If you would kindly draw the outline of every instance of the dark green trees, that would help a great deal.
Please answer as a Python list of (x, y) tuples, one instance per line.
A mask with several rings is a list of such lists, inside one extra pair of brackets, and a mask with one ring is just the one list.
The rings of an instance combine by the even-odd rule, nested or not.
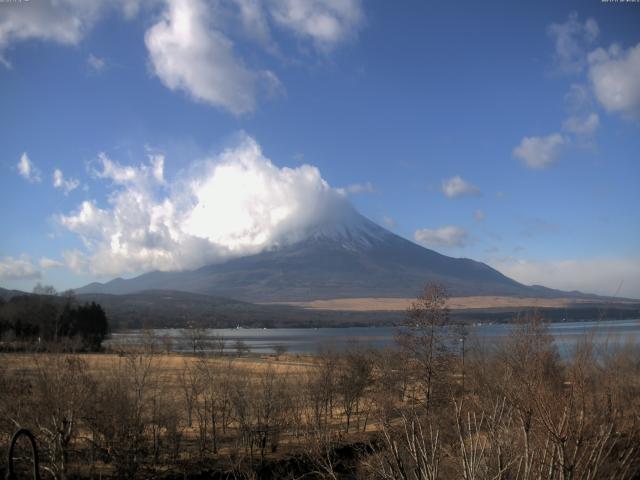
[(94, 302), (83, 305), (73, 306), (67, 304), (60, 315), (59, 324), (59, 335), (64, 337), (73, 338), (80, 338), (85, 349), (94, 351), (99, 350), (102, 342), (108, 333), (109, 329), (108, 321), (105, 313), (101, 306)]
[(69, 340), (74, 340), (74, 347), (92, 351), (99, 350), (102, 342), (109, 332), (109, 325), (107, 317), (102, 307), (94, 302), (78, 305), (73, 297), (69, 295), (63, 298), (51, 295), (39, 295), (22, 295), (11, 298), (8, 302), (0, 305), (0, 320), (2, 339), (5, 343), (13, 341), (43, 344), (52, 343), (57, 344)]

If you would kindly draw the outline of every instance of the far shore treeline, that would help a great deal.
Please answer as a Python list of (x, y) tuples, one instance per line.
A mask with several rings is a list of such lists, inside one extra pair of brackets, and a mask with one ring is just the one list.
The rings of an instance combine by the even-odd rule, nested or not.
[(24, 348), (31, 348), (35, 343), (45, 348), (54, 347), (78, 351), (99, 351), (103, 341), (109, 332), (109, 322), (102, 306), (95, 302), (78, 302), (72, 291), (58, 295), (54, 288), (38, 284), (34, 289), (33, 294), (18, 295), (6, 300), (0, 298), (0, 348), (14, 350)]

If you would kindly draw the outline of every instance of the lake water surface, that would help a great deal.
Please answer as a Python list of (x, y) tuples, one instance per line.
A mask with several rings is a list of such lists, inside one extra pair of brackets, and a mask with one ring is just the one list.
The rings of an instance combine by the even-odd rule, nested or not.
[[(265, 354), (273, 353), (276, 346), (284, 346), (289, 353), (314, 354), (324, 347), (343, 349), (355, 343), (376, 348), (394, 347), (398, 327), (346, 327), (344, 328), (286, 328), (268, 329), (248, 328), (226, 329), (206, 329), (204, 333), (205, 339), (203, 343), (206, 349), (207, 339), (221, 337), (225, 340), (225, 351), (234, 351), (234, 343), (241, 339), (254, 353)], [(566, 356), (584, 334), (591, 333), (597, 343), (621, 344), (629, 342), (640, 347), (640, 320), (615, 320), (553, 323), (548, 327), (561, 354)], [(493, 342), (510, 334), (516, 326), (512, 324), (486, 324), (468, 327), (470, 341)], [(158, 344), (170, 344), (173, 351), (187, 351), (191, 348), (187, 340), (188, 332), (183, 329), (157, 329), (151, 331)], [(141, 331), (131, 331), (124, 333), (114, 333), (108, 343), (113, 345), (118, 344), (139, 345), (143, 342), (146, 334)]]

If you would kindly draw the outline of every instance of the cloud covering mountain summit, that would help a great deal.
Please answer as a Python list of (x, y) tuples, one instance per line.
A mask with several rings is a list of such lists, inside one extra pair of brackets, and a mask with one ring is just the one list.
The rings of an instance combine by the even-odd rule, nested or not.
[(295, 168), (277, 167), (263, 153), (257, 142), (247, 135), (242, 135), (237, 143), (219, 154), (196, 163), (177, 181), (166, 180), (163, 173), (164, 157), (152, 155), (147, 163), (136, 166), (121, 165), (104, 154), (98, 155), (98, 166), (93, 173), (96, 179), (109, 182), (110, 193), (106, 205), (90, 200), (82, 202), (75, 211), (58, 216), (60, 224), (81, 238), (86, 249), (65, 252), (64, 257), (71, 268), (99, 275), (115, 275), (152, 270), (181, 270), (258, 252), (273, 246), (295, 242), (304, 238), (312, 226), (350, 207), (343, 193), (329, 186), (315, 166), (303, 165)]

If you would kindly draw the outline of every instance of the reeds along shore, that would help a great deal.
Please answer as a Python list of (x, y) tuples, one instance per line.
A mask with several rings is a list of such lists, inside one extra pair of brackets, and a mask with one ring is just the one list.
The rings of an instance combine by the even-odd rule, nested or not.
[[(187, 356), (160, 353), (151, 341), (146, 349), (108, 354), (3, 354), (0, 369), (0, 449), (5, 453), (11, 433), (22, 426), (36, 434), (44, 478), (182, 478), (202, 472), (224, 478), (509, 479), (568, 479), (637, 478), (640, 473), (640, 357), (637, 347), (597, 345), (586, 334), (570, 357), (561, 361), (541, 318), (531, 315), (512, 335), (498, 344), (484, 345), (469, 337), (453, 352), (433, 327), (447, 318), (435, 315), (440, 306), (431, 304), (413, 312), (411, 332), (399, 339), (398, 349), (378, 351), (356, 347), (340, 352), (327, 350), (314, 356), (236, 357), (191, 354)], [(30, 467), (25, 460), (17, 460), (24, 469)]]

